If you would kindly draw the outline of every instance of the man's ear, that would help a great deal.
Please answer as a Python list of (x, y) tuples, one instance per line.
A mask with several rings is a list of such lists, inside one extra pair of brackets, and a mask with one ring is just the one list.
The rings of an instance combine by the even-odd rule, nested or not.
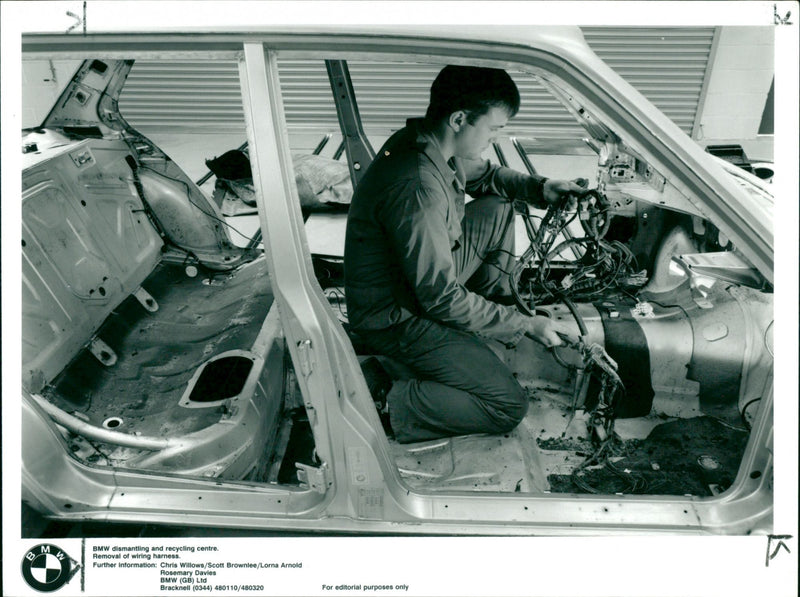
[(448, 120), (448, 124), (454, 132), (459, 132), (466, 123), (467, 119), (466, 111), (460, 110), (451, 114)]

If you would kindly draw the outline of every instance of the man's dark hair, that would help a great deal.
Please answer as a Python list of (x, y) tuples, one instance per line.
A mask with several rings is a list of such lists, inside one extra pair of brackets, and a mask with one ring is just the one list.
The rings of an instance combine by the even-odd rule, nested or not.
[(491, 107), (505, 107), (510, 118), (518, 112), (520, 105), (520, 96), (517, 86), (508, 74), (502, 69), (466, 66), (448, 65), (439, 72), (431, 87), (430, 100), (426, 115), (429, 120), (438, 121), (461, 109), (466, 112), (468, 121), (471, 125), (480, 116), (488, 112)]

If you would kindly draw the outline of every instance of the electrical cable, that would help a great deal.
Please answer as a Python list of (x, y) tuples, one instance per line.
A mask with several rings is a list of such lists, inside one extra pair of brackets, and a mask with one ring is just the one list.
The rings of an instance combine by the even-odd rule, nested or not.
[(97, 442), (84, 436), (77, 436), (80, 437), (94, 449), (96, 453), (103, 457), (106, 461), (106, 465), (110, 466), (112, 462), (110, 456), (101, 450)]
[(705, 414), (702, 415), (713, 420), (717, 422), (727, 428), (737, 431), (746, 433), (750, 429), (744, 429), (728, 423), (722, 419), (713, 415)]
[(333, 287), (329, 287), (324, 290), (323, 293), (329, 303), (336, 305), (341, 316), (340, 321), (347, 322), (349, 321), (346, 311), (343, 309), (342, 304), (346, 298), (344, 293), (339, 288)]
[(590, 485), (582, 478), (585, 474), (586, 469), (594, 464), (604, 464), (600, 461), (600, 457), (604, 455), (604, 452), (610, 448), (610, 445), (613, 440), (613, 436), (609, 434), (609, 437), (600, 444), (593, 454), (589, 456), (580, 464), (571, 471), (571, 478), (573, 483), (581, 489), (588, 493), (597, 494), (601, 492)]
[(650, 482), (642, 472), (621, 470), (610, 458), (616, 456), (626, 455), (615, 449), (619, 437), (610, 432), (608, 437), (602, 441), (594, 453), (587, 458), (571, 472), (571, 477), (574, 484), (587, 493), (600, 494), (601, 492), (598, 488), (594, 487), (585, 479), (587, 470), (593, 466), (597, 466), (598, 470), (605, 468), (613, 474), (626, 482), (626, 488), (616, 493), (631, 494), (641, 494), (651, 492), (666, 481), (666, 476), (662, 471), (660, 480), (655, 483)]
[[(572, 250), (578, 257), (573, 260), (567, 259), (565, 263), (574, 268), (562, 281), (563, 288), (559, 289), (560, 295), (583, 299), (589, 299), (604, 293), (614, 287), (624, 290), (623, 280), (633, 275), (638, 268), (635, 257), (628, 247), (618, 241), (606, 242), (602, 238), (608, 230), (610, 218), (605, 218), (602, 223), (591, 225), (594, 220), (608, 212), (607, 207), (597, 209), (579, 200), (577, 212), (568, 217), (564, 217), (563, 207), (550, 206), (538, 230), (534, 232), (532, 226), (525, 226), (531, 244), (518, 261), (511, 275), (511, 290), (517, 303), (522, 311), (530, 315), (532, 305), (544, 300), (561, 298), (547, 282), (558, 257), (567, 250)], [(589, 218), (581, 217), (581, 223), (588, 236), (579, 238), (570, 238), (551, 248), (558, 235), (565, 233), (570, 223), (586, 209), (590, 210)], [(527, 279), (527, 290), (522, 281), (522, 271), (533, 266), (538, 256), (536, 275)], [(580, 196), (594, 196), (600, 205), (605, 205), (605, 199), (594, 188)], [(521, 293), (526, 292), (527, 300)]]
[(745, 403), (741, 410), (740, 415), (743, 422), (745, 426), (747, 431), (750, 431), (752, 428), (746, 418), (746, 413), (749, 406), (754, 403), (763, 399), (761, 397), (757, 397)]
[(583, 370), (583, 368), (572, 365), (566, 362), (563, 358), (557, 351), (562, 346), (551, 346), (551, 354), (558, 364), (566, 369), (570, 369)]
[[(140, 167), (145, 169), (171, 181), (184, 185), (186, 188), (186, 195), (188, 202), (196, 208), (202, 213), (208, 217), (222, 224), (239, 235), (243, 238), (248, 240), (248, 242), (252, 241), (254, 237), (249, 237), (225, 220), (218, 217), (214, 214), (207, 211), (201, 206), (194, 202), (191, 197), (191, 187), (185, 181), (172, 177), (149, 166), (141, 165)], [(181, 247), (177, 247), (184, 251), (186, 250)]]
[[(147, 200), (145, 194), (144, 189), (138, 174), (140, 166), (132, 156), (129, 155), (124, 159), (131, 169), (135, 187), (143, 206), (143, 210), (155, 229), (166, 246), (170, 246), (186, 254), (187, 257), (193, 258), (196, 264), (201, 267), (206, 267), (192, 250), (181, 246), (168, 236), (165, 229)], [(236, 268), (230, 268), (221, 270), (210, 270), (220, 272), (231, 271)], [(165, 177), (178, 182), (183, 182), (167, 176)], [(151, 168), (145, 167), (145, 168), (154, 172), (159, 173)], [(184, 265), (186, 264), (186, 260), (184, 260)]]
[(616, 464), (607, 458), (604, 463), (605, 468), (609, 470), (618, 477), (626, 481), (629, 485), (627, 489), (622, 491), (621, 493), (631, 493), (636, 494), (641, 493), (645, 493), (648, 487), (648, 483), (645, 476), (637, 472), (629, 469), (623, 470), (616, 466)]
[(676, 308), (681, 310), (687, 318), (690, 318), (690, 314), (688, 312), (683, 306), (679, 304), (665, 305), (655, 300), (648, 298), (646, 302), (654, 304), (664, 309), (672, 309)]
[(574, 302), (564, 295), (561, 295), (561, 299), (575, 319), (580, 331), (580, 335), (584, 337), (588, 336), (588, 330), (586, 326), (583, 318), (578, 311), (576, 306)]

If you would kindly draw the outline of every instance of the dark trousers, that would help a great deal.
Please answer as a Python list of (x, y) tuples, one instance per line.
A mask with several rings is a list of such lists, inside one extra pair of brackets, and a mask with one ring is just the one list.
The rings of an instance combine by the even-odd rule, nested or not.
[[(482, 340), (473, 334), (457, 330), (421, 317), (414, 317), (385, 330), (361, 332), (360, 336), (372, 350), (405, 364), (415, 373), (416, 378), (397, 380), (388, 395), (390, 419), (397, 441), (404, 443), (474, 433), (502, 433), (514, 429), (526, 414), (528, 406), (527, 396), (508, 368)], [(487, 196), (474, 200), (466, 205), (461, 244), (453, 253), (458, 280), (469, 289), (485, 296), (509, 296), (507, 272), (513, 263), (514, 230), (512, 205), (499, 197)]]

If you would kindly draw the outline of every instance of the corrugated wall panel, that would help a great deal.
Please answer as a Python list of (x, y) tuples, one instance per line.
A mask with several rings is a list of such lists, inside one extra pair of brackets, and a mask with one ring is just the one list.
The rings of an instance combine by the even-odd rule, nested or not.
[(599, 57), (650, 100), (687, 133), (691, 134), (705, 78), (714, 38), (714, 27), (662, 28), (633, 28), (583, 27), (583, 32), (587, 42)]
[(176, 61), (138, 60), (132, 69), (120, 98), (120, 111), (131, 124), (144, 132), (165, 127), (186, 128), (204, 127), (225, 129), (231, 127), (243, 130), (243, 111), (237, 64), (233, 61), (222, 61), (206, 60), (202, 61), (182, 60)]
[[(589, 27), (583, 29), (587, 42), (604, 60), (688, 133), (692, 130), (713, 41), (714, 28), (615, 28)], [(230, 61), (172, 61), (142, 60), (134, 65), (120, 101), (121, 112), (130, 123), (144, 132), (151, 130), (202, 128), (244, 132), (243, 115), (236, 62)], [(441, 65), (361, 62), (351, 61), (349, 67), (365, 127), (382, 133), (402, 127), (406, 118), (425, 114), (430, 84)], [(336, 130), (338, 126), (324, 63), (320, 61), (278, 59), (287, 120), (291, 130)], [(569, 113), (527, 73), (512, 73), (523, 98), (523, 107), (508, 128), (516, 135), (544, 138), (576, 138), (585, 135)]]

